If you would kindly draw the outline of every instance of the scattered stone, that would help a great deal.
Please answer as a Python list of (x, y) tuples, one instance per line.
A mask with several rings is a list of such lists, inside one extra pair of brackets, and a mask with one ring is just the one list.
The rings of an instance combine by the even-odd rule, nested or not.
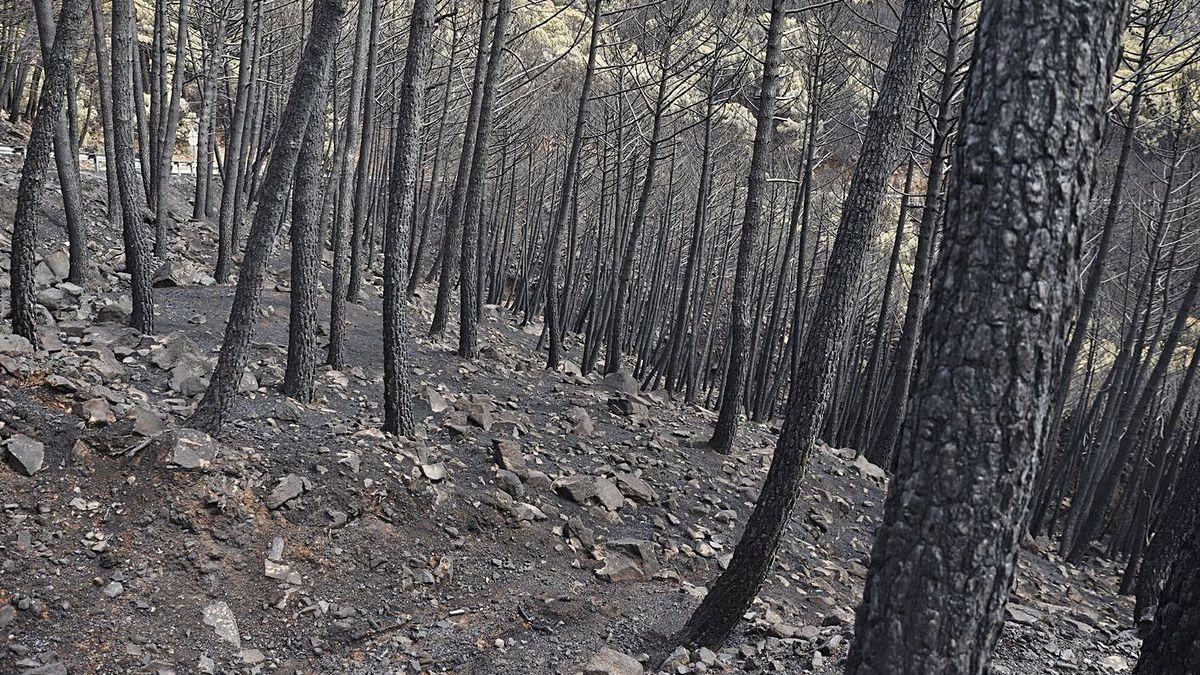
[(649, 504), (657, 501), (657, 494), (642, 478), (630, 473), (619, 473), (616, 477), (617, 484), (620, 490), (626, 497)]
[(607, 478), (602, 477), (595, 480), (594, 484), (597, 498), (605, 508), (611, 511), (617, 511), (624, 505), (624, 496), (614, 483)]
[(83, 403), (81, 407), (87, 426), (94, 427), (107, 425), (116, 421), (116, 417), (109, 404), (104, 398), (94, 398)]
[(183, 428), (175, 432), (168, 456), (169, 463), (179, 468), (187, 470), (203, 469), (215, 461), (219, 453), (219, 445), (212, 437), (205, 433), (194, 429)]
[(641, 664), (633, 657), (627, 654), (605, 647), (594, 654), (584, 667), (582, 675), (642, 675), (644, 670)]
[(1015, 623), (1023, 625), (1032, 626), (1037, 625), (1041, 619), (1040, 613), (1036, 610), (1030, 607), (1013, 602), (1008, 602), (1005, 608), (1006, 619)]
[(556, 492), (579, 504), (585, 504), (598, 494), (596, 483), (592, 478), (584, 476), (563, 477), (553, 483), (553, 487)]
[(267, 504), (270, 509), (277, 509), (285, 503), (299, 496), (310, 487), (307, 480), (294, 474), (289, 474), (278, 482), (278, 484), (267, 499)]
[(203, 621), (206, 625), (211, 626), (219, 637), (233, 645), (236, 649), (241, 650), (241, 641), (237, 621), (232, 611), (225, 601), (216, 601), (209, 604), (203, 612)]
[(858, 454), (851, 465), (859, 474), (863, 478), (871, 480), (881, 485), (886, 483), (887, 475), (884, 469), (874, 464), (867, 459), (865, 455)]
[(606, 388), (611, 390), (629, 395), (636, 395), (640, 390), (640, 382), (626, 371), (617, 371), (605, 375), (603, 382)]
[(195, 276), (188, 263), (181, 260), (170, 260), (161, 265), (152, 277), (152, 286), (157, 287), (174, 287), (185, 286), (192, 282)]
[(527, 470), (526, 460), (517, 442), (498, 439), (493, 439), (493, 459), (498, 467), (520, 475)]
[(447, 475), (447, 470), (444, 462), (438, 462), (434, 463), (421, 465), (422, 474), (428, 479), (435, 482), (440, 481), (445, 479)]
[(5, 334), (0, 336), (0, 355), (15, 356), (30, 354), (34, 351), (32, 343), (24, 337), (16, 334)]
[(433, 413), (441, 413), (449, 408), (449, 403), (434, 387), (426, 387), (425, 390), (427, 400)]
[(41, 469), (44, 463), (45, 455), (44, 444), (23, 434), (17, 434), (8, 439), (5, 446), (11, 464), (20, 472), (31, 477)]

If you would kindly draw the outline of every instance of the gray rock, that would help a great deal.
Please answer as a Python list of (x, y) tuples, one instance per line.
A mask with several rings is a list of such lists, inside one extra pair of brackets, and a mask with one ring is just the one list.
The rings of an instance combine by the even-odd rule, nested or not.
[(285, 503), (299, 496), (309, 488), (308, 481), (294, 474), (289, 474), (283, 478), (269, 496), (267, 500), (268, 507), (272, 509), (277, 509)]
[(34, 349), (32, 344), (29, 340), (22, 336), (14, 334), (5, 334), (0, 336), (0, 355), (13, 356), (25, 355), (33, 353)]
[(558, 479), (553, 485), (556, 492), (579, 504), (585, 504), (598, 494), (595, 481), (591, 477), (583, 476), (572, 476)]
[(630, 395), (634, 395), (638, 393), (640, 389), (640, 383), (630, 373), (623, 371), (618, 371), (605, 375), (603, 381), (605, 388)]
[(151, 281), (154, 287), (174, 287), (183, 286), (191, 283), (195, 275), (189, 264), (182, 260), (172, 260), (164, 263), (154, 274)]
[(127, 323), (129, 318), (132, 313), (132, 300), (127, 297), (122, 297), (119, 300), (102, 305), (98, 310), (96, 316), (97, 321), (101, 323), (108, 323), (123, 324)]
[(59, 311), (74, 306), (74, 299), (66, 293), (63, 289), (56, 287), (50, 287), (41, 290), (36, 294), (35, 299), (37, 303), (52, 311)]
[(222, 601), (215, 601), (205, 608), (203, 614), (203, 622), (207, 625), (211, 626), (219, 637), (233, 645), (237, 650), (241, 648), (240, 634), (236, 618), (226, 602)]
[(519, 444), (513, 441), (493, 439), (493, 459), (499, 468), (510, 471), (519, 475), (527, 470), (526, 461)]
[(607, 478), (601, 477), (594, 481), (597, 498), (605, 508), (611, 511), (617, 511), (624, 505), (624, 496), (614, 483)]
[(654, 503), (657, 499), (657, 494), (642, 478), (630, 473), (619, 473), (616, 477), (617, 484), (620, 490), (626, 497), (646, 503)]
[(17, 470), (27, 476), (34, 476), (43, 466), (45, 458), (44, 444), (23, 434), (15, 434), (6, 443), (7, 454)]
[(116, 421), (116, 417), (109, 404), (104, 398), (94, 398), (83, 403), (81, 407), (84, 418), (88, 426), (102, 426), (110, 424)]
[(171, 447), (168, 453), (168, 459), (169, 463), (179, 468), (190, 470), (205, 468), (215, 461), (219, 453), (219, 445), (212, 437), (205, 433), (194, 429), (182, 428), (175, 433)]
[(642, 675), (644, 670), (641, 664), (633, 657), (627, 654), (605, 647), (592, 656), (583, 669), (583, 675)]

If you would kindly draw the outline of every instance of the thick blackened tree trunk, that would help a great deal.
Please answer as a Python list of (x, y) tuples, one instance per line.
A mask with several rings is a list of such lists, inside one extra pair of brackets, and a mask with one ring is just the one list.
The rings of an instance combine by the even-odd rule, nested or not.
[(767, 46), (756, 115), (756, 131), (747, 183), (747, 192), (732, 293), (730, 316), (726, 339), (729, 361), (721, 391), (718, 418), (709, 444), (718, 452), (728, 454), (732, 448), (742, 404), (742, 392), (745, 381), (749, 348), (747, 341), (750, 318), (750, 284), (755, 265), (754, 257), (758, 246), (758, 233), (762, 218), (762, 198), (768, 166), (771, 140), (773, 136), (781, 37), (785, 8), (782, 0), (772, 0), (770, 24), (767, 33)]
[(1081, 224), (1088, 207), (1095, 155), (1101, 140), (1107, 97), (1126, 9), (1125, 0), (1088, 3), (994, 2), (982, 7), (955, 161), (957, 169), (948, 198), (945, 243), (935, 274), (920, 368), (899, 446), (901, 455), (873, 552), (846, 673), (986, 673), (1002, 624), (1004, 610), (1059, 373), (1078, 262)]
[(1160, 520), (1145, 552), (1135, 585), (1135, 621), (1140, 624), (1155, 617), (1158, 603), (1172, 566), (1181, 548), (1190, 536), (1200, 505), (1200, 490), (1191, 489), (1200, 482), (1200, 433), (1196, 433), (1190, 448), (1187, 453), (1173, 493), (1165, 502), (1160, 512)]
[[(69, 244), (69, 271), (68, 280), (75, 283), (82, 283), (86, 274), (86, 262), (87, 256), (85, 215), (83, 207), (82, 188), (78, 162), (78, 152), (71, 129), (74, 119), (68, 116), (72, 93), (70, 89), (73, 78), (74, 50), (72, 50), (68, 63), (65, 87), (68, 105), (59, 107), (59, 118), (55, 124), (53, 136), (54, 155), (62, 197)], [(34, 7), (39, 33), (43, 63), (50, 63), (56, 31), (52, 5), (49, 0), (35, 0)]]
[(558, 367), (561, 354), (563, 333), (562, 300), (558, 287), (558, 253), (561, 234), (575, 190), (589, 98), (595, 69), (600, 30), (602, 0), (594, 0), (592, 8), (593, 14), (587, 64), (580, 92), (572, 141), (560, 193), (551, 224), (551, 235), (546, 263), (545, 300), (545, 321), (549, 339), (546, 367), (553, 370)]
[(133, 117), (134, 107), (141, 104), (135, 100), (134, 65), (136, 55), (136, 29), (133, 0), (112, 0), (112, 54), (113, 142), (118, 186), (120, 193), (125, 266), (131, 277), (132, 312), (129, 325), (144, 333), (153, 333), (155, 315), (151, 283), (150, 250), (143, 227), (150, 216), (144, 201), (145, 191), (144, 184), (138, 173), (137, 156), (133, 143), (135, 124)]
[(906, 1), (878, 99), (871, 110), (861, 150), (843, 210), (839, 231), (826, 267), (826, 275), (809, 334), (791, 388), (785, 422), (760, 496), (730, 563), (676, 639), (682, 643), (716, 645), (725, 641), (762, 585), (791, 516), (806, 465), (813, 450), (833, 388), (840, 348), (851, 313), (851, 305), (863, 274), (863, 258), (878, 229), (877, 214), (896, 163), (909, 112), (917, 96), (921, 68), (933, 36), (933, 12), (939, 0), (910, 0)]
[(311, 28), (279, 126), (258, 198), (258, 205), (252, 225), (218, 362), (204, 396), (188, 422), (193, 427), (214, 432), (219, 429), (233, 401), (237, 386), (244, 372), (268, 263), (276, 240), (289, 189), (309, 120), (318, 103), (318, 94), (338, 32), (341, 17), (345, 10), (344, 0), (315, 0)]
[(85, 0), (66, 0), (58, 18), (56, 36), (44, 62), (46, 77), (30, 136), (19, 182), (12, 240), (11, 281), (10, 291), (13, 332), (37, 344), (33, 295), (34, 287), (35, 246), (42, 205), (45, 195), (45, 181), (54, 148), (55, 127), (59, 123), (67, 83), (84, 10), (87, 6)]
[(326, 74), (316, 95), (317, 100), (309, 119), (295, 169), (295, 182), (292, 193), (290, 237), (291, 241), (291, 276), (288, 353), (282, 392), (302, 402), (310, 402), (314, 394), (314, 384), (318, 359), (317, 332), (317, 301), (321, 287), (319, 278), (322, 246), (320, 235), (324, 196), (325, 111), (329, 82)]
[(405, 272), (407, 239), (403, 229), (412, 224), (416, 197), (415, 191), (421, 158), (420, 143), (421, 112), (426, 94), (425, 84), (431, 64), (430, 54), (434, 24), (433, 15), (436, 0), (416, 0), (412, 9), (405, 63), (400, 89), (397, 118), (395, 127), (396, 141), (389, 187), (389, 204), (384, 235), (384, 309), (383, 324), (384, 356), (384, 430), (407, 436), (415, 429), (408, 385), (408, 336), (405, 323), (404, 292), (407, 280)]

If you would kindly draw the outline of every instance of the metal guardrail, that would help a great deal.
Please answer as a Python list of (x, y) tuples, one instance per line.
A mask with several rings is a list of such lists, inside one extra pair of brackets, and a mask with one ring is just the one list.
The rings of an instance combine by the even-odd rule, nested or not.
[[(81, 168), (97, 172), (101, 171), (107, 164), (106, 156), (98, 153), (79, 153), (79, 164)], [(171, 175), (196, 175), (196, 170), (195, 162), (172, 160)], [(25, 146), (8, 146), (0, 145), (0, 155), (25, 156)], [(214, 165), (213, 175), (219, 175)]]

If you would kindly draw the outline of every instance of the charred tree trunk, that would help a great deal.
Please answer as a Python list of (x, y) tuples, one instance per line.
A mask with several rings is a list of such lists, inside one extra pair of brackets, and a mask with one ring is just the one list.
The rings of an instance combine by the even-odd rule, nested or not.
[(131, 277), (132, 312), (129, 325), (144, 333), (153, 333), (155, 315), (151, 283), (151, 251), (143, 228), (150, 218), (144, 199), (144, 183), (138, 176), (137, 154), (133, 146), (135, 123), (133, 117), (134, 108), (141, 105), (135, 100), (134, 68), (136, 37), (133, 0), (114, 0), (112, 14), (112, 52), (114, 157), (120, 193), (125, 266)]
[(318, 357), (317, 332), (317, 301), (321, 290), (320, 277), (322, 242), (320, 238), (320, 220), (323, 214), (324, 187), (325, 109), (330, 76), (326, 73), (319, 85), (313, 110), (309, 117), (295, 170), (295, 182), (292, 193), (290, 236), (291, 242), (290, 305), (287, 361), (282, 390), (284, 394), (306, 403), (312, 401)]
[(762, 199), (769, 159), (771, 139), (773, 135), (781, 36), (785, 10), (783, 0), (772, 0), (771, 18), (767, 33), (767, 44), (756, 114), (756, 130), (747, 184), (747, 192), (732, 291), (730, 317), (726, 341), (730, 359), (721, 391), (718, 417), (709, 445), (721, 454), (731, 453), (742, 406), (742, 395), (748, 360), (747, 334), (749, 330), (751, 279), (756, 263), (753, 259), (757, 248), (762, 217)]
[(917, 95), (921, 67), (932, 40), (935, 0), (910, 0), (906, 1), (878, 99), (873, 106), (845, 205), (837, 238), (829, 260), (816, 313), (791, 390), (785, 422), (759, 499), (729, 564), (676, 639), (682, 643), (716, 645), (724, 642), (754, 598), (766, 577), (793, 510), (804, 471), (815, 444), (834, 383), (840, 347), (851, 312), (852, 297), (863, 274), (863, 259), (877, 228), (877, 214), (895, 166), (909, 111)]
[(1061, 361), (1078, 262), (1081, 222), (1085, 214), (1126, 7), (1124, 0), (1109, 0), (1082, 7), (1051, 3), (990, 3), (982, 8), (955, 161), (958, 169), (947, 200), (947, 232), (937, 269), (920, 369), (900, 442), (900, 470), (892, 482), (857, 618), (846, 673), (987, 673), (999, 633), (1039, 460)]
[(411, 226), (415, 209), (415, 192), (421, 155), (419, 145), (421, 118), (429, 69), (435, 0), (416, 0), (412, 10), (403, 76), (400, 87), (395, 149), (389, 186), (389, 205), (384, 234), (384, 306), (383, 329), (384, 353), (384, 431), (409, 436), (415, 428), (408, 384), (409, 358), (403, 294), (407, 280), (404, 267), (406, 260), (404, 226)]
[(545, 321), (549, 339), (546, 367), (552, 370), (557, 368), (559, 364), (563, 337), (562, 299), (558, 290), (558, 257), (559, 242), (576, 184), (589, 98), (596, 64), (597, 47), (599, 43), (602, 0), (594, 0), (592, 8), (592, 22), (587, 64), (579, 97), (572, 141), (559, 198), (553, 217), (546, 269)]
[[(35, 323), (34, 284), (35, 247), (45, 190), (45, 182), (53, 152), (56, 128), (64, 121), (61, 115), (69, 72), (72, 67), (76, 43), (86, 4), (84, 0), (66, 0), (58, 18), (56, 35), (44, 61), (46, 77), (23, 163), (18, 189), (12, 239), (11, 282), (10, 292), (13, 333), (24, 337), (34, 344), (38, 343)], [(50, 26), (43, 24), (43, 36), (47, 37)]]
[(274, 246), (296, 164), (309, 121), (317, 104), (318, 95), (337, 36), (341, 16), (345, 11), (344, 0), (315, 0), (313, 8), (312, 26), (277, 132), (259, 196), (259, 203), (252, 225), (218, 362), (204, 395), (188, 422), (190, 426), (212, 432), (219, 430), (229, 410), (246, 365), (269, 259)]
[[(82, 186), (78, 163), (78, 151), (71, 128), (74, 118), (68, 110), (72, 91), (67, 90), (73, 77), (74, 65), (74, 46), (68, 58), (68, 68), (65, 85), (68, 106), (59, 106), (58, 119), (54, 127), (53, 136), (54, 155), (63, 203), (69, 246), (69, 269), (68, 282), (83, 283), (86, 272), (87, 253), (85, 215), (83, 205)], [(53, 45), (57, 28), (49, 0), (35, 0), (34, 6), (44, 64), (48, 64), (53, 58)], [(50, 83), (48, 75), (42, 91), (44, 96)], [(72, 36), (72, 45), (77, 44), (77, 38)]]

